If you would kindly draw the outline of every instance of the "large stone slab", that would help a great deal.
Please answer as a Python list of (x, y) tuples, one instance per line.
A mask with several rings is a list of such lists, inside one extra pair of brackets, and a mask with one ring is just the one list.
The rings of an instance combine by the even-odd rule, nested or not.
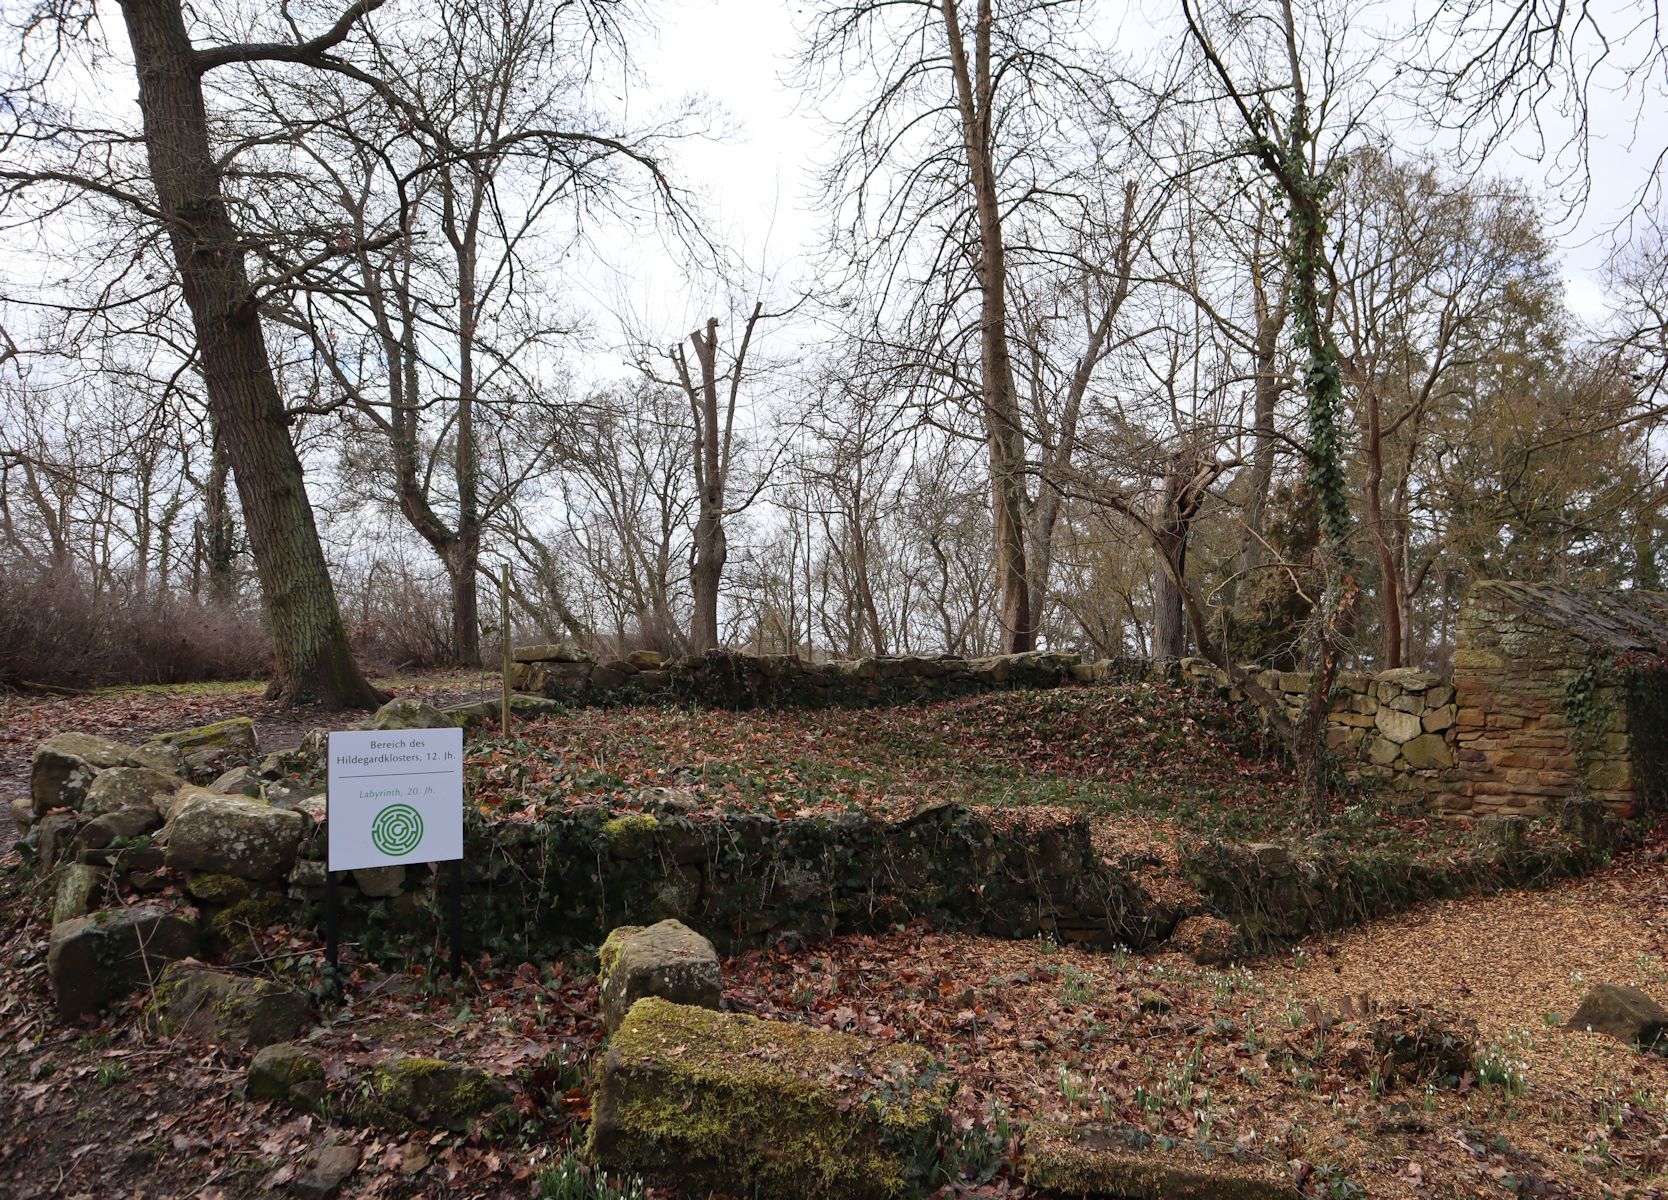
[(182, 773), (194, 783), (207, 784), (228, 770), (256, 762), (260, 757), (256, 732), (252, 718), (237, 717), (205, 725), (157, 735), (147, 744), (168, 747), (179, 754)]
[(198, 945), (197, 929), (191, 922), (158, 905), (143, 905), (101, 912), (56, 924), (52, 930), (47, 968), (60, 1020), (95, 1014), (114, 1001), (159, 980), (167, 963), (194, 955)]
[(244, 1091), (250, 1100), (272, 1100), (306, 1112), (329, 1113), (333, 1119), (403, 1133), (420, 1128), (465, 1132), (504, 1112), (512, 1096), (506, 1084), (478, 1066), (422, 1057), (398, 1057), (378, 1064), (366, 1074), (329, 1079), (323, 1053), (301, 1044), (281, 1043), (262, 1048), (251, 1063)]
[(172, 963), (166, 967), (145, 1017), (151, 1031), (167, 1036), (181, 1036), (246, 1049), (256, 1049), (295, 1038), (305, 1023), (311, 1005), (307, 993), (269, 979), (236, 975), (196, 964)]
[(385, 731), (452, 727), (457, 723), (438, 709), (419, 700), (408, 698), (390, 700), (375, 712), (366, 724), (366, 728)]
[(121, 766), (100, 771), (87, 789), (81, 808), (84, 814), (95, 817), (127, 809), (148, 807), (160, 813), (166, 810), (173, 796), (182, 785), (181, 777), (144, 767), (129, 767)]
[(1600, 982), (1590, 988), (1567, 1023), (1566, 1028), (1602, 1033), (1627, 1043), (1654, 1047), (1668, 1032), (1668, 1011), (1645, 992), (1635, 988)]
[(677, 1004), (718, 1009), (722, 993), (722, 974), (716, 951), (708, 939), (677, 920), (666, 920), (649, 927), (623, 926), (612, 931), (599, 950), (600, 997), (604, 1024), (608, 1030), (617, 1029), (634, 1003), (647, 996), (656, 996)]
[(479, 1067), (430, 1058), (402, 1057), (379, 1064), (370, 1072), (366, 1099), (348, 1106), (348, 1116), (374, 1126), (398, 1132), (411, 1128), (446, 1129), (464, 1133), (510, 1101), (511, 1094), (506, 1084)]
[(696, 1194), (717, 1190), (769, 1200), (797, 1200), (810, 1195), (832, 1200), (888, 1200), (924, 1191), (948, 1126), (948, 1108), (956, 1085), (950, 1075), (918, 1045), (882, 1045), (857, 1037), (684, 1006), (649, 996), (634, 1005), (611, 1040), (595, 1092), (591, 1150), (595, 1162), (606, 1170), (634, 1174)]
[(1145, 1130), (1108, 1126), (1075, 1127), (1039, 1121), (1027, 1129), (1019, 1176), (1027, 1185), (1049, 1195), (1118, 1198), (1122, 1200), (1295, 1200), (1297, 1190), (1286, 1173), (1271, 1166), (1235, 1162), (1227, 1154), (1206, 1159), (1185, 1142), (1165, 1149)]
[(255, 881), (275, 881), (283, 878), (292, 870), (307, 822), (301, 813), (268, 805), (251, 799), (198, 792), (176, 808), (164, 830), (168, 865), (173, 868), (231, 875)]
[(595, 663), (595, 655), (564, 644), (547, 643), (516, 647), (512, 655), (513, 662), (525, 664), (557, 662), (562, 663)]

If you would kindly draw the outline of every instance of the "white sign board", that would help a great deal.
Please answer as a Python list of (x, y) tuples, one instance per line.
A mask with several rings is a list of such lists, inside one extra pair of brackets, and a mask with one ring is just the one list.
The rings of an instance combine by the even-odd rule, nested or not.
[(440, 862), (463, 858), (463, 749), (461, 728), (330, 732), (328, 747), (328, 868), (333, 872), (417, 862)]

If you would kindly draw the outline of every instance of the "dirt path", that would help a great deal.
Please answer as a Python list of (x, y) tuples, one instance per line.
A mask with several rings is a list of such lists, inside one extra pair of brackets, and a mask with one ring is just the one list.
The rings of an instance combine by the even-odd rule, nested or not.
[(1366, 995), (1380, 1000), (1434, 1003), (1476, 1020), (1484, 1039), (1505, 1039), (1518, 1032), (1546, 1030), (1550, 1013), (1567, 1018), (1591, 983), (1603, 980), (1663, 992), (1668, 976), (1662, 957), (1668, 942), (1668, 869), (1646, 857), (1609, 872), (1547, 892), (1514, 892), (1428, 906), (1342, 935), (1298, 968), (1281, 968), (1271, 974), (1288, 977), (1295, 989), (1337, 1001), (1348, 995)]

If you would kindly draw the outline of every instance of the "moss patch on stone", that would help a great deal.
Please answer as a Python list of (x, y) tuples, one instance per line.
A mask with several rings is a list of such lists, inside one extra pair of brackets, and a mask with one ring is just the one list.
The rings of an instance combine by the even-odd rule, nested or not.
[(653, 815), (646, 813), (627, 813), (606, 822), (601, 827), (600, 836), (609, 853), (618, 858), (631, 859), (643, 857), (652, 849), (659, 829), (659, 822)]
[(228, 906), (236, 905), (251, 898), (255, 892), (255, 886), (248, 881), (231, 875), (206, 872), (189, 872), (187, 880), (187, 890), (193, 897), (206, 903)]
[(326, 1068), (322, 1057), (315, 1051), (294, 1044), (283, 1043), (265, 1047), (256, 1054), (251, 1064), (245, 1087), (247, 1099), (279, 1101), (310, 1111), (316, 1111), (322, 1103), (325, 1091)]
[(246, 717), (236, 717), (186, 729), (157, 735), (150, 742), (172, 746), (181, 750), (209, 748), (252, 747), (256, 744), (253, 719)]
[(1297, 1194), (1289, 1181), (1269, 1169), (1221, 1158), (1206, 1160), (1188, 1146), (1163, 1149), (1147, 1132), (1123, 1127), (1073, 1127), (1039, 1121), (1027, 1129), (1020, 1173), (1024, 1183), (1047, 1194), (1076, 1197), (1116, 1196), (1126, 1200), (1288, 1200)]
[(507, 1102), (511, 1096), (506, 1086), (480, 1068), (423, 1056), (392, 1059), (375, 1067), (368, 1080), (369, 1099), (355, 1117), (393, 1132), (414, 1127), (440, 1127), (461, 1131)]
[(634, 925), (618, 926), (610, 932), (598, 950), (599, 969), (598, 974), (599, 985), (605, 985), (618, 961), (624, 941), (645, 927)]
[(861, 1038), (678, 1005), (651, 996), (634, 1005), (611, 1042), (597, 1091), (591, 1148), (601, 1166), (690, 1189), (717, 1188), (768, 1197), (826, 1196), (836, 1200), (909, 1197), (931, 1190), (955, 1081), (922, 1047), (875, 1044)]

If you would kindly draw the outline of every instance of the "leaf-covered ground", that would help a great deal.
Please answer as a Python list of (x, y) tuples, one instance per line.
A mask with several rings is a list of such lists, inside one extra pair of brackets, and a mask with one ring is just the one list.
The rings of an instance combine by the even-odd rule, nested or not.
[[(755, 951), (725, 961), (726, 1005), (735, 1011), (926, 1045), (953, 1068), (961, 1084), (955, 1119), (976, 1146), (999, 1147), (1013, 1129), (1038, 1116), (1125, 1122), (1150, 1129), (1158, 1143), (1210, 1143), (1291, 1172), (1309, 1198), (1661, 1197), (1668, 1176), (1668, 1060), (1560, 1026), (1589, 981), (1603, 979), (1668, 991), (1668, 884), (1661, 837), (1598, 874), (1551, 891), (1447, 902), (1224, 972), (1171, 955), (1127, 956), (905, 928), (885, 937), (848, 937), (795, 953)], [(141, 1036), (135, 1019), (143, 994), (96, 1025), (54, 1025), (44, 981), (45, 930), (14, 855), (0, 870), (0, 1194), (20, 1197), (278, 1196), (325, 1138), (357, 1142), (365, 1154), (347, 1197), (526, 1197), (581, 1136), (588, 1113), (580, 1083), (600, 1040), (591, 963), (582, 956), (530, 964), (476, 961), (462, 986), (385, 975), (372, 964), (355, 963), (348, 999), (308, 1035), (339, 1072), (364, 1067), (396, 1051), (475, 1061), (513, 1085), (524, 1123), (494, 1141), (425, 1132), (407, 1136), (333, 1128), (236, 1094), (249, 1058), (235, 1049)], [(1483, 1051), (1477, 1071), (1433, 1084), (1381, 1079), (1348, 1065), (1349, 1023), (1325, 1030), (1315, 1018), (1402, 1001), (1425, 1002), (1476, 1021)], [(295, 978), (316, 971), (319, 947), (308, 937), (277, 929), (263, 946)], [(1026, 1192), (998, 1165), (945, 1187), (941, 1197), (1022, 1197)]]
[(734, 712), (674, 707), (593, 708), (516, 726), (510, 739), (484, 738), (472, 745), (471, 778), (478, 801), (489, 810), (526, 819), (546, 806), (600, 799), (631, 805), (646, 788), (677, 788), (706, 808), (755, 808), (784, 816), (851, 809), (896, 815), (945, 800), (988, 806), (1057, 806), (1104, 814), (1137, 813), (1243, 831), (1280, 825), (1297, 815), (1289, 771), (1243, 710), (1167, 684), (1134, 684), (989, 693), (935, 703), (872, 710), (804, 709)]
[[(1666, 840), (1660, 835), (1597, 875), (1551, 889), (1438, 904), (1223, 972), (1171, 955), (1125, 956), (909, 928), (790, 952), (756, 951), (726, 961), (726, 1004), (737, 1011), (928, 1045), (961, 1080), (956, 1120), (993, 1157), (947, 1188), (945, 1195), (1023, 1196), (998, 1159), (1012, 1127), (1044, 1115), (1138, 1124), (1164, 1139), (1229, 1148), (1293, 1174), (1309, 1197), (1662, 1197), (1668, 1162), (1668, 1060), (1558, 1026), (1592, 980), (1636, 984), (1668, 1000)], [(15, 854), (0, 858), (0, 1144), (0, 1196), (279, 1196), (325, 1137), (357, 1141), (365, 1160), (344, 1194), (356, 1197), (527, 1197), (582, 1132), (587, 1115), (580, 1081), (600, 1041), (592, 963), (583, 955), (530, 963), (477, 960), (460, 986), (386, 974), (348, 948), (349, 992), (309, 1035), (343, 1072), (401, 1050), (476, 1061), (513, 1084), (524, 1123), (492, 1142), (433, 1132), (402, 1138), (367, 1130), (323, 1130), (315, 1120), (238, 1099), (248, 1055), (228, 1048), (142, 1037), (134, 1020), (143, 994), (95, 1025), (55, 1025), (45, 982), (44, 898)], [(1249, 833), (1285, 827), (1294, 814), (1291, 784), (1277, 758), (1232, 711), (1159, 686), (997, 694), (907, 709), (734, 714), (671, 709), (582, 710), (472, 743), (477, 798), (507, 819), (529, 819), (546, 805), (604, 798), (629, 804), (646, 787), (686, 788), (703, 802), (791, 813), (851, 807), (895, 813), (941, 799), (1009, 806), (1015, 813), (1090, 810), (1100, 827)], [(8, 703), (6, 786), (19, 789), (28, 746), (60, 728), (94, 728), (125, 737), (245, 712), (288, 730), (250, 688), (106, 692), (88, 700)], [(1476, 1070), (1432, 1085), (1374, 1077), (1347, 1057), (1353, 1023), (1331, 1018), (1403, 1002), (1427, 1003), (1476, 1022), (1483, 1051)], [(309, 933), (275, 928), (259, 944), (273, 968), (306, 983), (319, 978), (320, 947)], [(1386, 817), (1356, 796), (1327, 837), (1432, 837), (1421, 823)], [(476, 676), (407, 683), (438, 699), (485, 690)]]

